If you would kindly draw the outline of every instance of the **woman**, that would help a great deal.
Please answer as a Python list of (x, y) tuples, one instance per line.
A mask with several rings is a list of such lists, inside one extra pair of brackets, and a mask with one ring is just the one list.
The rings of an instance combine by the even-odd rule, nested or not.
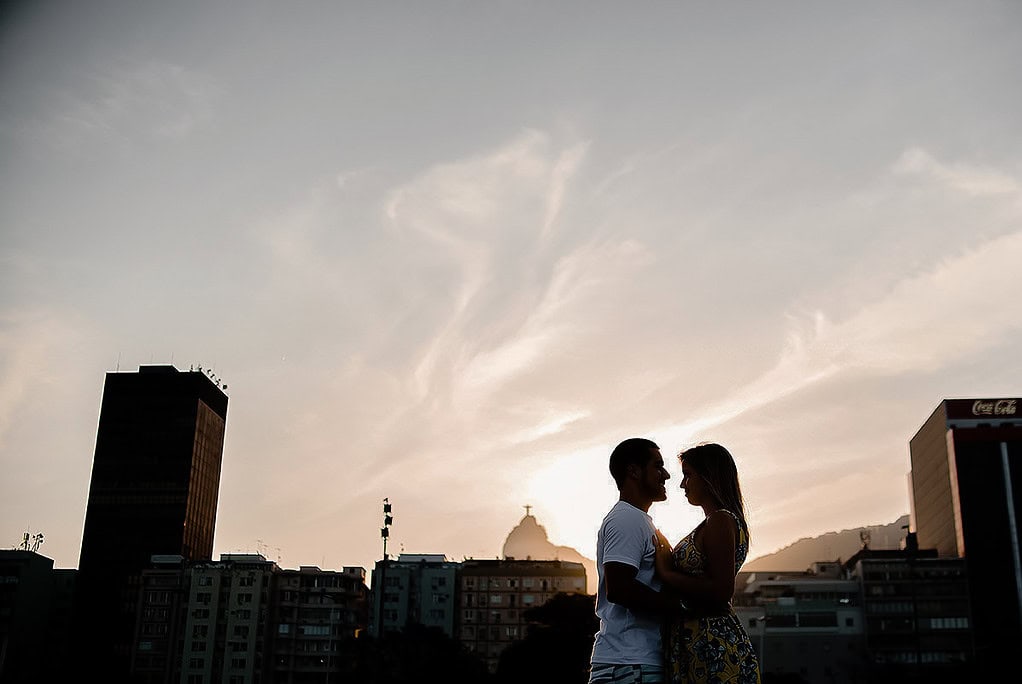
[(657, 572), (667, 588), (681, 598), (683, 611), (665, 626), (664, 643), (668, 680), (673, 683), (724, 682), (739, 684), (758, 684), (760, 680), (759, 664), (748, 635), (731, 606), (736, 574), (746, 559), (750, 537), (735, 463), (730, 453), (721, 444), (700, 444), (679, 454), (683, 476), (681, 487), (689, 503), (703, 509), (706, 518), (673, 548), (661, 532), (657, 532)]

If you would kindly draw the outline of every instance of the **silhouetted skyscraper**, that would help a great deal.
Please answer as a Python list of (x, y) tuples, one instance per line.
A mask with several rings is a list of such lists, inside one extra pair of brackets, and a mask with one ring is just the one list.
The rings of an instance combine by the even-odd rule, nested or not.
[(79, 566), (79, 625), (93, 639), (83, 656), (97, 665), (83, 674), (107, 675), (116, 680), (127, 674), (140, 574), (154, 554), (180, 555), (187, 560), (210, 560), (212, 554), (228, 397), (204, 372), (182, 372), (171, 366), (141, 366), (137, 373), (108, 373), (105, 381)]
[(935, 548), (942, 557), (964, 557), (966, 561), (976, 654), (980, 665), (989, 672), (999, 671), (1006, 654), (1013, 653), (1022, 645), (1022, 536), (1018, 525), (1022, 514), (1022, 415), (1018, 414), (1019, 398), (994, 399), (951, 399), (942, 401), (910, 441), (912, 505), (912, 519), (920, 548)]

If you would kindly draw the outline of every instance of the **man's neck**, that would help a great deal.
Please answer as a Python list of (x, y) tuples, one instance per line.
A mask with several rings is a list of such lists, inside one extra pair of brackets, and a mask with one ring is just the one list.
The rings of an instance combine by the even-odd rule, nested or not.
[(647, 513), (652, 503), (651, 499), (639, 497), (632, 494), (628, 494), (622, 493), (619, 498), (620, 501), (623, 501)]

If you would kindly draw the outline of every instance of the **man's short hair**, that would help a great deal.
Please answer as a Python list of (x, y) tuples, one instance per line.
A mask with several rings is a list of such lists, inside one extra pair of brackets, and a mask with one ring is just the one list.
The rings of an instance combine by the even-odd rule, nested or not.
[(629, 466), (634, 464), (644, 468), (653, 456), (653, 450), (658, 450), (659, 446), (654, 442), (648, 439), (635, 437), (624, 440), (615, 447), (610, 457), (609, 466), (610, 472), (619, 490), (624, 482)]

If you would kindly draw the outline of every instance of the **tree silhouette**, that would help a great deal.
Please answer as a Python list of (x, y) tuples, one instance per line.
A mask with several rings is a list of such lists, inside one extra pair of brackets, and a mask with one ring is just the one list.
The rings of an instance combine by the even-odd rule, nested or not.
[(495, 678), (499, 684), (527, 682), (531, 684), (585, 684), (588, 680), (591, 653), (595, 634), (600, 625), (595, 615), (595, 596), (580, 594), (557, 594), (545, 604), (525, 611), (524, 617), (530, 624), (525, 638), (512, 644), (502, 652)]
[(483, 660), (439, 629), (413, 624), (398, 632), (392, 633), (380, 638), (365, 636), (346, 644), (347, 657), (342, 660), (347, 664), (338, 681), (362, 684), (395, 684), (441, 682), (448, 684), (483, 684), (493, 678)]

